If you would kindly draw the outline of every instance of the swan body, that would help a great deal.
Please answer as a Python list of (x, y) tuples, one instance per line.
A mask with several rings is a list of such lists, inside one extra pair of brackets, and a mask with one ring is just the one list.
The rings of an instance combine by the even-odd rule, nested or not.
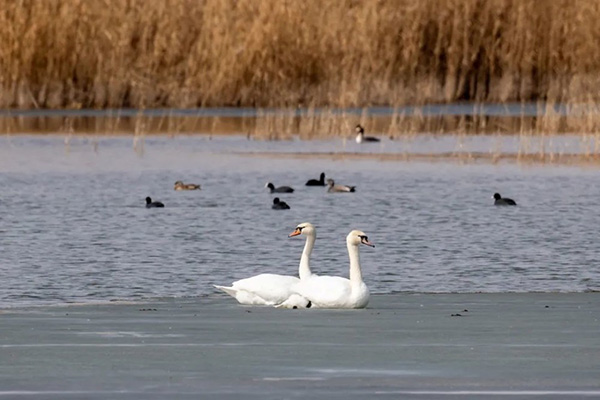
[(300, 281), (298, 277), (266, 273), (236, 281), (229, 287), (214, 285), (216, 288), (221, 290), (233, 297), (241, 304), (250, 305), (275, 305), (289, 298), (290, 294), (289, 290), (291, 286)]
[(353, 230), (348, 235), (346, 239), (350, 262), (350, 279), (336, 276), (324, 276), (312, 275), (293, 285), (292, 290), (294, 296), (279, 305), (279, 307), (287, 308), (300, 298), (306, 299), (314, 308), (332, 308), (336, 309), (345, 308), (364, 308), (368, 305), (370, 294), (368, 288), (362, 279), (359, 252), (359, 245), (362, 244), (373, 247), (375, 246), (368, 239), (367, 235), (363, 231)]
[(306, 236), (306, 241), (299, 265), (299, 277), (284, 275), (266, 273), (243, 279), (234, 282), (229, 287), (217, 285), (214, 286), (235, 298), (240, 304), (251, 305), (278, 305), (289, 299), (290, 308), (307, 308), (311, 306), (309, 301), (299, 296), (295, 296), (291, 289), (294, 285), (311, 276), (310, 263), (309, 259), (313, 249), (316, 238), (316, 230), (312, 224), (308, 223), (303, 223), (298, 225), (294, 231), (288, 236), (291, 237), (302, 235)]

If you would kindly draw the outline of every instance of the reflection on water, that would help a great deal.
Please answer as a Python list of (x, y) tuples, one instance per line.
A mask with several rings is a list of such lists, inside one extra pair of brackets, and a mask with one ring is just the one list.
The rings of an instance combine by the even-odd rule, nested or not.
[(60, 110), (44, 109), (8, 110), (0, 111), (0, 116), (27, 117), (133, 117), (140, 116), (167, 117), (171, 116), (178, 117), (192, 116), (203, 117), (255, 117), (263, 115), (280, 115), (289, 114), (300, 117), (315, 114), (317, 115), (331, 113), (338, 115), (344, 114), (353, 115), (381, 116), (396, 114), (412, 115), (417, 114), (425, 116), (440, 115), (463, 115), (510, 116), (514, 117), (527, 116), (535, 116), (549, 112), (564, 115), (581, 112), (578, 108), (561, 104), (512, 103), (494, 104), (461, 103), (459, 104), (430, 104), (419, 106), (401, 106), (397, 107), (379, 106), (360, 108), (298, 108), (292, 109), (270, 108), (226, 107), (183, 109), (109, 109), (105, 110), (87, 109)]
[[(378, 247), (361, 249), (365, 280), (375, 294), (401, 291), (426, 292), (581, 291), (600, 289), (599, 252), (596, 233), (600, 223), (598, 171), (569, 167), (522, 167), (515, 165), (462, 165), (447, 163), (382, 162), (350, 159), (336, 160), (246, 156), (240, 152), (296, 152), (337, 151), (343, 144), (339, 141), (254, 142), (242, 137), (148, 137), (142, 154), (132, 150), (132, 138), (73, 138), (67, 146), (63, 137), (16, 136), (0, 143), (0, 268), (0, 298), (2, 306), (171, 296), (193, 296), (215, 294), (211, 284), (223, 283), (262, 272), (295, 273), (304, 241), (286, 237), (299, 222), (311, 221), (319, 231), (312, 264), (317, 273), (347, 275), (348, 263), (344, 238), (353, 227), (364, 230)], [(358, 186), (355, 194), (327, 194), (325, 189), (302, 186), (308, 178), (317, 178), (321, 170), (341, 183)], [(293, 208), (288, 211), (271, 211), (272, 196), (263, 188), (266, 181), (297, 188), (294, 194), (278, 194)], [(518, 201), (517, 208), (495, 208), (490, 197), (495, 191)], [(177, 192), (172, 189), (176, 179), (202, 184), (201, 191)], [(143, 201), (147, 195), (166, 204), (165, 209), (146, 209)]]
[(518, 132), (522, 136), (541, 136), (542, 141), (557, 133), (577, 133), (579, 137), (589, 140), (588, 136), (593, 136), (596, 142), (594, 153), (600, 153), (600, 140), (598, 136), (598, 107), (594, 104), (570, 105), (535, 103), (479, 104), (455, 104), (391, 107), (346, 108), (294, 108), (286, 109), (224, 108), (176, 109), (40, 110), (0, 110), (0, 131), (8, 134), (19, 133), (106, 134), (134, 134), (140, 136), (151, 134), (226, 134), (243, 135), (264, 140), (276, 140), (289, 139), (296, 135), (303, 139), (342, 137), (352, 137), (356, 123), (364, 124), (369, 134), (390, 138), (426, 133), (446, 134), (455, 133), (466, 135), (481, 134), (504, 134), (514, 136)]

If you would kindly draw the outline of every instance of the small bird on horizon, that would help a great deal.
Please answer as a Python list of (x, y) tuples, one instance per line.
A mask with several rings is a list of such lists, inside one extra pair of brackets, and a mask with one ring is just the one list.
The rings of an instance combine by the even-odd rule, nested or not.
[(359, 124), (357, 124), (355, 128), (356, 132), (357, 132), (356, 141), (359, 144), (363, 142), (380, 142), (379, 138), (369, 136), (365, 136), (365, 132), (363, 127)]

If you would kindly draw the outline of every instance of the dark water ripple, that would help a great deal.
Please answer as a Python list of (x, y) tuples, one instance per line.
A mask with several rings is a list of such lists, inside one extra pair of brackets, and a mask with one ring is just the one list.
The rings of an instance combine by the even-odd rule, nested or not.
[[(226, 138), (208, 149), (204, 138), (154, 138), (146, 142), (143, 156), (131, 149), (131, 139), (103, 139), (97, 153), (83, 142), (66, 150), (62, 138), (32, 138), (24, 136), (0, 143), (0, 306), (173, 296), (193, 296), (213, 294), (213, 283), (226, 283), (261, 272), (296, 273), (303, 240), (286, 238), (298, 222), (311, 221), (318, 227), (318, 238), (312, 266), (318, 273), (347, 275), (348, 262), (344, 239), (349, 230), (360, 227), (378, 246), (361, 250), (365, 279), (374, 293), (421, 292), (600, 291), (600, 252), (597, 241), (600, 224), (600, 176), (596, 170), (567, 167), (535, 167), (415, 163), (256, 157), (216, 153), (213, 147), (225, 148), (236, 139)], [(327, 194), (324, 189), (303, 187), (305, 181), (323, 171), (341, 183), (357, 185), (357, 194)], [(295, 186), (297, 193), (281, 196), (293, 209), (280, 213), (269, 208), (273, 197), (263, 188), (266, 181)], [(520, 202), (517, 208), (493, 208), (490, 196), (495, 190)], [(199, 192), (173, 192), (173, 182), (179, 179), (203, 184)], [(144, 209), (143, 199), (148, 195), (167, 204), (166, 209)], [(254, 148), (270, 148), (273, 143), (253, 143)], [(286, 146), (302, 146), (300, 141)]]

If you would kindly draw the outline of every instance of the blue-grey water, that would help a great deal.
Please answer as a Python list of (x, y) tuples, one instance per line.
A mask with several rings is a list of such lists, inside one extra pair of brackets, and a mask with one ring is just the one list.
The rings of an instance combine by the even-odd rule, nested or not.
[[(369, 160), (268, 156), (269, 152), (359, 151), (363, 152), (394, 151), (395, 142), (368, 148), (338, 141), (257, 142), (241, 137), (149, 137), (133, 146), (132, 137), (75, 137), (67, 140), (62, 136), (14, 136), (0, 139), (0, 307), (28, 305), (213, 295), (213, 286), (264, 272), (296, 274), (304, 239), (286, 237), (298, 223), (308, 221), (317, 226), (318, 236), (312, 262), (314, 272), (347, 276), (349, 266), (344, 237), (353, 228), (364, 230), (377, 247), (360, 249), (364, 278), (373, 293), (418, 292), (512, 292), (553, 291), (576, 292), (600, 290), (600, 252), (597, 239), (600, 225), (600, 176), (597, 168), (476, 164), (397, 162)], [(323, 171), (338, 182), (357, 186), (356, 194), (328, 194), (324, 188), (304, 187), (304, 182)], [(293, 208), (288, 211), (275, 211), (270, 208), (273, 197), (264, 187), (266, 181), (293, 186), (297, 192), (279, 196)], [(412, 140), (413, 151), (456, 150), (456, 141)], [(519, 207), (493, 207), (493, 192), (516, 199)], [(177, 192), (172, 189), (176, 180), (202, 184), (201, 191)], [(166, 204), (165, 209), (146, 209), (143, 201), (147, 195)], [(484, 147), (483, 138), (471, 142)]]
[(139, 109), (90, 109), (54, 110), (50, 109), (0, 110), (0, 116), (7, 117), (103, 117), (168, 116), (235, 117), (244, 118), (265, 115), (275, 115), (292, 114), (296, 116), (316, 115), (329, 113), (350, 115), (379, 116), (398, 114), (406, 115), (437, 116), (511, 116), (515, 117), (544, 115), (550, 112), (555, 115), (582, 115), (597, 112), (596, 107), (587, 105), (585, 103), (572, 105), (557, 103), (530, 103), (465, 103), (443, 104), (428, 104), (420, 106), (401, 106), (397, 107), (383, 106), (339, 108), (295, 108), (291, 109), (273, 108), (232, 107), (194, 108), (179, 109), (175, 108)]

